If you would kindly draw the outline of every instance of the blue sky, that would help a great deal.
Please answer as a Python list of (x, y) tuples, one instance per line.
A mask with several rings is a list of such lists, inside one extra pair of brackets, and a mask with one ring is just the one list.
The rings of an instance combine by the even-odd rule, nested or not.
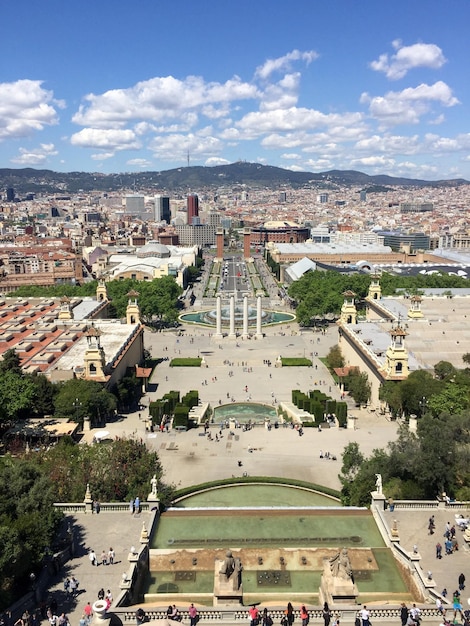
[(2, 167), (31, 167), (67, 171), (121, 172), (170, 169), (187, 165), (188, 152), (191, 165), (216, 165), (242, 160), (313, 172), (347, 169), (432, 180), (462, 177), (470, 180), (470, 36), (470, 3), (466, 0), (395, 0), (391, 2), (368, 0), (82, 0), (19, 0), (2, 2), (2, 22), (0, 80), (0, 154)]

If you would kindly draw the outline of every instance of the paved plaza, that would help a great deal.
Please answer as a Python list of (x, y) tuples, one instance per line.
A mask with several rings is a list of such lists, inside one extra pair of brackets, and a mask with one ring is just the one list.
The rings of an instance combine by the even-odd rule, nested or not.
[[(324, 335), (311, 332), (301, 333), (295, 323), (267, 330), (264, 339), (214, 341), (206, 328), (186, 327), (183, 332), (145, 333), (145, 344), (154, 358), (168, 356), (169, 360), (157, 365), (152, 377), (151, 390), (143, 397), (144, 407), (139, 411), (122, 417), (106, 426), (112, 436), (134, 435), (143, 439), (158, 453), (164, 469), (164, 480), (179, 487), (239, 475), (245, 472), (250, 475), (268, 475), (301, 479), (339, 489), (338, 475), (341, 465), (341, 452), (348, 442), (357, 441), (366, 456), (375, 448), (384, 446), (396, 436), (397, 424), (364, 409), (351, 408), (357, 417), (355, 430), (332, 428), (319, 430), (306, 428), (302, 437), (291, 428), (267, 429), (260, 425), (246, 432), (236, 428), (236, 436), (229, 437), (226, 430), (219, 442), (200, 435), (200, 428), (186, 432), (146, 433), (145, 424), (149, 401), (159, 398), (170, 389), (178, 390), (183, 394), (192, 389), (199, 389), (201, 400), (214, 406), (231, 400), (276, 403), (291, 400), (291, 390), (296, 388), (307, 391), (316, 387), (339, 399), (339, 391), (320, 360), (337, 341), (336, 327), (330, 327)], [(131, 545), (138, 545), (142, 523), (148, 514), (143, 513), (137, 518), (127, 513), (102, 513), (98, 516), (74, 516), (74, 524), (80, 529), (81, 552), (58, 577), (51, 592), (62, 596), (63, 576), (73, 573), (79, 579), (83, 592), (76, 603), (69, 608), (73, 626), (77, 625), (85, 602), (95, 601), (99, 588), (109, 589), (117, 597), (122, 572), (127, 569), (127, 556)], [(453, 520), (448, 511), (436, 511), (436, 534), (428, 536), (427, 525), (431, 511), (397, 510), (385, 514), (390, 525), (397, 519), (402, 547), (411, 552), (416, 544), (422, 557), (423, 572), (431, 571), (440, 592), (446, 586), (450, 594), (456, 588), (458, 574), (467, 571), (469, 554), (459, 529), (460, 551), (439, 561), (435, 557), (435, 543), (441, 541), (445, 523)], [(85, 550), (90, 546), (98, 553), (112, 545), (116, 552), (118, 565), (91, 567)], [(313, 359), (313, 368), (274, 368), (277, 356), (305, 356)], [(199, 356), (204, 356), (207, 368), (169, 368), (169, 361), (176, 356)], [(320, 459), (320, 450), (337, 456), (337, 461)], [(86, 433), (86, 440), (91, 441), (95, 432)], [(439, 624), (437, 616), (433, 623)]]

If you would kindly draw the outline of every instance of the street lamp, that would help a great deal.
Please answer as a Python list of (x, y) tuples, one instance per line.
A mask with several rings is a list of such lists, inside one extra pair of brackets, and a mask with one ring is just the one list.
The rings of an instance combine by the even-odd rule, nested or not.
[(82, 404), (79, 399), (80, 398), (76, 398), (74, 402), (72, 403), (74, 408), (75, 408), (75, 420), (78, 424), (80, 421), (80, 408), (82, 405)]

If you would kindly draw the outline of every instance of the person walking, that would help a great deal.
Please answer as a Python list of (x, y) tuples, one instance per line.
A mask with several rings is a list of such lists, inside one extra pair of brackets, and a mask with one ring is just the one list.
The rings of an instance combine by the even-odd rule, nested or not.
[(88, 556), (89, 556), (89, 558), (91, 565), (96, 566), (98, 565), (97, 560), (96, 554), (93, 549), (90, 548)]
[(461, 573), (458, 578), (458, 580), (459, 590), (462, 591), (465, 589), (465, 575), (462, 573)]

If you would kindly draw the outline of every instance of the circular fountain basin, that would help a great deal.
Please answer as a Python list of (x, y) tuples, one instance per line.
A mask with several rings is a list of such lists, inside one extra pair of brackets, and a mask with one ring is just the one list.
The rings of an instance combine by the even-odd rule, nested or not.
[[(216, 326), (216, 310), (207, 310), (198, 312), (186, 313), (179, 316), (179, 320), (183, 323), (189, 323), (214, 327)], [(272, 311), (264, 311), (263, 309), (261, 322), (262, 326), (267, 326), (276, 324), (293, 322), (296, 318), (295, 314)], [(235, 327), (240, 328), (243, 326), (243, 314), (236, 314), (234, 319)], [(248, 320), (248, 326), (252, 327), (256, 326), (256, 310), (254, 310), (254, 317), (249, 311)], [(222, 327), (229, 327), (230, 323), (230, 316), (226, 314), (221, 316), (221, 323)], [(222, 306), (222, 311), (225, 309)]]

